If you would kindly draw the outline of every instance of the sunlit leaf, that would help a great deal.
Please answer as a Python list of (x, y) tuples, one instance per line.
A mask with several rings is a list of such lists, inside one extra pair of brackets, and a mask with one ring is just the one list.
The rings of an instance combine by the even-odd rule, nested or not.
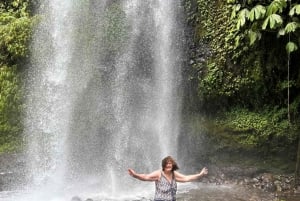
[(235, 0), (227, 0), (227, 3), (230, 4), (231, 3), (235, 3)]
[(229, 3), (235, 3), (237, 1), (235, 0), (227, 0), (227, 3), (231, 4)]
[(284, 28), (283, 28), (279, 30), (277, 36), (277, 37), (284, 36), (286, 33)]
[(283, 23), (282, 17), (280, 15), (276, 14), (271, 14), (273, 15), (268, 16), (265, 20), (262, 26), (263, 31), (264, 30), (267, 28), (268, 24), (270, 28), (273, 29), (279, 26)]
[(287, 3), (286, 0), (275, 0), (268, 6), (267, 11), (267, 16), (269, 16), (276, 13), (282, 13), (284, 9), (285, 8), (287, 7)]
[(298, 46), (293, 42), (288, 42), (286, 46), (286, 51), (289, 53), (296, 51), (298, 48)]
[(295, 32), (295, 31), (299, 26), (300, 28), (300, 24), (297, 22), (291, 22), (287, 24), (285, 28), (285, 32), (288, 33)]
[(231, 19), (235, 18), (238, 11), (240, 10), (241, 6), (240, 4), (236, 4), (232, 6), (232, 8)]
[(266, 8), (264, 6), (260, 5), (256, 5), (256, 6), (252, 8), (249, 14), (249, 18), (251, 22), (252, 21), (260, 19), (264, 17), (266, 12)]
[(252, 45), (256, 42), (254, 41), (260, 40), (261, 36), (261, 33), (257, 31), (249, 30), (248, 35), (248, 36), (250, 40), (250, 45)]
[(249, 12), (249, 10), (245, 8), (246, 9), (243, 9), (239, 12), (238, 17), (237, 28), (240, 29), (240, 27), (244, 26), (247, 18), (248, 18)]
[(293, 7), (289, 12), (289, 15), (292, 16), (296, 15), (294, 14), (300, 15), (300, 4), (298, 4), (294, 6)]

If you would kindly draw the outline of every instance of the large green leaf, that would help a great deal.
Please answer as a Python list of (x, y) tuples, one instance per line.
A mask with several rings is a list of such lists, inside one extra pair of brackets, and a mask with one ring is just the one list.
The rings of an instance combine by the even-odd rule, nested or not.
[(287, 3), (286, 0), (275, 0), (268, 6), (267, 11), (267, 16), (269, 16), (276, 13), (282, 13), (284, 9), (285, 8), (287, 7)]
[(227, 0), (227, 4), (228, 2), (229, 4), (232, 3), (236, 3), (236, 0)]
[(289, 11), (289, 15), (292, 16), (296, 15), (294, 14), (300, 15), (300, 4), (297, 4), (293, 6), (293, 8)]
[(296, 22), (292, 22), (288, 23), (285, 27), (285, 32), (288, 33), (295, 32), (296, 29), (300, 27), (300, 23)]
[(237, 23), (237, 29), (239, 29), (245, 25), (246, 19), (247, 19), (249, 14), (249, 10), (246, 8), (242, 9), (239, 13)]
[(250, 45), (253, 45), (254, 44), (256, 40), (260, 40), (261, 36), (261, 33), (257, 31), (249, 30), (248, 32), (248, 36), (250, 40)]
[(293, 42), (288, 42), (286, 46), (286, 51), (289, 53), (296, 51), (298, 48), (298, 46)]
[(282, 17), (280, 15), (276, 14), (271, 14), (273, 15), (268, 16), (265, 20), (262, 26), (263, 31), (264, 30), (267, 28), (268, 24), (271, 29), (272, 29), (276, 28), (281, 25), (282, 25), (283, 21)]
[(260, 19), (264, 17), (266, 12), (266, 8), (264, 6), (260, 5), (256, 5), (256, 6), (252, 8), (249, 14), (249, 18), (252, 23), (255, 19), (256, 20)]

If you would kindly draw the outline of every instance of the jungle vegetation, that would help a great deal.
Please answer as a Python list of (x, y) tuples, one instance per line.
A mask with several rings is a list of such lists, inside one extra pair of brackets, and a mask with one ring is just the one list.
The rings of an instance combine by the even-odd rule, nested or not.
[[(190, 27), (193, 27), (193, 42), (196, 47), (191, 55), (191, 68), (188, 74), (193, 87), (190, 93), (197, 94), (197, 98), (187, 100), (187, 105), (192, 105), (189, 110), (204, 114), (214, 120), (214, 127), (218, 128), (217, 138), (231, 138), (235, 147), (241, 146), (255, 150), (262, 154), (270, 155), (275, 154), (282, 154), (296, 161), (299, 136), (300, 115), (300, 63), (299, 59), (300, 31), (300, 1), (284, 0), (235, 0), (219, 1), (191, 0), (186, 2), (185, 7), (187, 14), (187, 21)], [(205, 43), (208, 53), (200, 54), (204, 59), (199, 59), (199, 53), (194, 51), (202, 47)], [(299, 153), (296, 168), (299, 172)], [(192, 94), (186, 97), (194, 97)]]
[(22, 69), (24, 68), (28, 55), (28, 48), (34, 22), (34, 20), (30, 13), (33, 11), (33, 0), (29, 4), (29, 0), (5, 0), (0, 2), (0, 153), (19, 150), (22, 140), (20, 136), (22, 132), (22, 114), (23, 102), (21, 78)]

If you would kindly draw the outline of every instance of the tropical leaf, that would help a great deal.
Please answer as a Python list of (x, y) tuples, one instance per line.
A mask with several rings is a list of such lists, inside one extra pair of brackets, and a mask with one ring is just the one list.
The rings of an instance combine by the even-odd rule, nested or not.
[(291, 17), (295, 15), (295, 14), (300, 15), (300, 4), (297, 4), (294, 6), (293, 7), (289, 12), (289, 14)]
[(227, 0), (227, 4), (228, 2), (229, 4), (232, 3), (236, 3), (236, 0)]
[(285, 29), (283, 28), (279, 30), (277, 36), (277, 37), (284, 36), (286, 33)]
[(277, 14), (273, 14), (269, 16), (265, 19), (265, 20), (262, 26), (263, 31), (264, 30), (267, 28), (268, 24), (270, 28), (273, 29), (281, 25), (282, 25), (283, 21), (281, 16)]
[(257, 31), (249, 30), (248, 32), (248, 36), (250, 40), (250, 45), (253, 45), (254, 44), (256, 40), (260, 40), (261, 36), (261, 33)]
[(266, 12), (266, 8), (264, 6), (260, 5), (256, 5), (256, 6), (252, 8), (250, 12), (248, 18), (249, 16), (249, 18), (252, 23), (255, 19), (256, 20), (260, 19), (264, 17)]
[(240, 4), (236, 4), (232, 6), (231, 20), (232, 18), (233, 20), (236, 16), (236, 13), (240, 10), (241, 6)]
[(269, 16), (276, 13), (282, 13), (284, 9), (285, 8), (287, 7), (287, 3), (286, 0), (275, 0), (268, 6), (267, 11), (267, 16)]
[(300, 28), (300, 23), (296, 22), (292, 22), (288, 23), (285, 27), (285, 29), (284, 29), (286, 33), (288, 33), (295, 32), (295, 31), (299, 26)]
[(298, 48), (298, 46), (293, 42), (288, 42), (286, 46), (286, 51), (289, 53), (296, 51)]
[(239, 29), (243, 26), (245, 25), (246, 19), (247, 19), (249, 14), (249, 10), (246, 8), (245, 8), (241, 10), (238, 15), (237, 25), (237, 29)]

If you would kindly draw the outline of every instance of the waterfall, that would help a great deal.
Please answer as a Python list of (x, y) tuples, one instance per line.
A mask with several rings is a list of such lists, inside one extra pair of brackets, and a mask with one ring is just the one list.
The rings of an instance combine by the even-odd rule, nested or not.
[(181, 30), (177, 19), (180, 15), (181, 5), (180, 0), (156, 0), (152, 1), (130, 0), (78, 1), (68, 0), (44, 0), (39, 9), (40, 21), (35, 31), (32, 47), (31, 65), (28, 71), (26, 112), (25, 117), (25, 136), (28, 147), (28, 174), (27, 183), (28, 196), (35, 195), (29, 200), (55, 200), (59, 197), (70, 201), (70, 195), (85, 195), (99, 200), (116, 199), (128, 196), (141, 196), (149, 193), (149, 184), (142, 184), (132, 180), (127, 174), (127, 168), (133, 168), (137, 171), (146, 173), (160, 168), (162, 158), (168, 155), (177, 156), (177, 138), (179, 134), (181, 100), (180, 93), (181, 71)]

